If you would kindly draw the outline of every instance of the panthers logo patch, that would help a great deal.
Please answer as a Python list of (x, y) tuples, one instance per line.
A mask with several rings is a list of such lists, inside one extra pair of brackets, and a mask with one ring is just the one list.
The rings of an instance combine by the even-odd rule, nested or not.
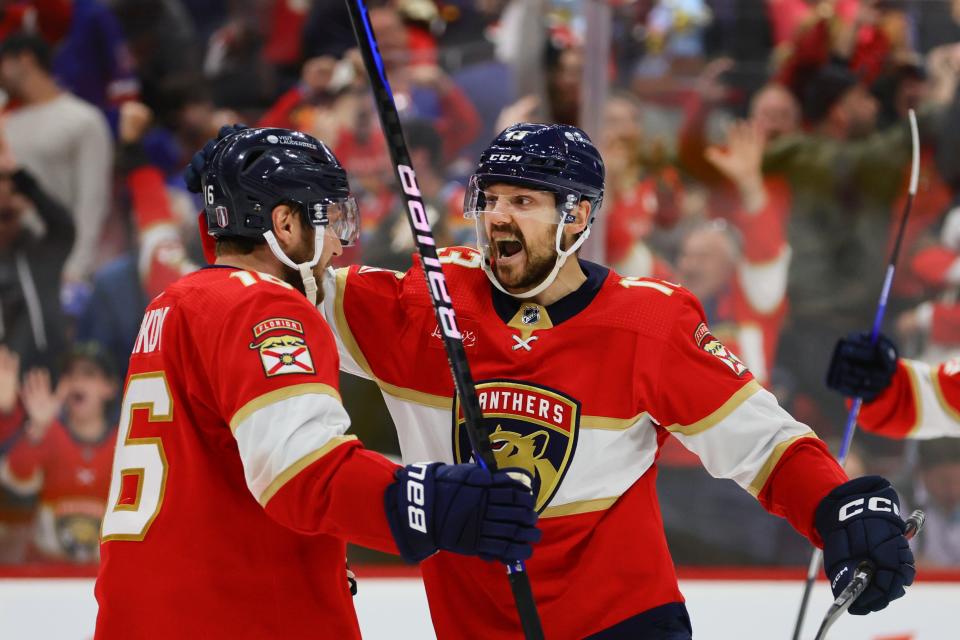
[(711, 334), (709, 329), (705, 323), (700, 323), (695, 331), (694, 338), (698, 346), (708, 353), (716, 357), (735, 373), (739, 377), (743, 376), (748, 370), (747, 366), (732, 352)]
[[(570, 464), (576, 447), (580, 415), (580, 402), (552, 389), (509, 380), (496, 380), (477, 383), (475, 388), (498, 467), (522, 468), (533, 476), (533, 490), (537, 512), (542, 512), (557, 491)], [(472, 453), (458, 397), (454, 403), (453, 445), (455, 462), (462, 463), (472, 460)]]

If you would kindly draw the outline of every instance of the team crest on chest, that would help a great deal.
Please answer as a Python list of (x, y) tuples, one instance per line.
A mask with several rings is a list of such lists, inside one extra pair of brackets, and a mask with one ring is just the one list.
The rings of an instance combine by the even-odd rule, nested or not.
[(254, 340), (248, 348), (258, 350), (265, 375), (269, 377), (293, 373), (310, 374), (315, 373), (311, 354), (304, 338), (302, 323), (288, 318), (271, 318), (253, 326)]
[(712, 335), (709, 329), (705, 323), (700, 323), (695, 331), (694, 338), (698, 347), (716, 357), (735, 373), (739, 377), (745, 374), (748, 370), (745, 364), (734, 354)]
[[(569, 396), (545, 387), (509, 380), (494, 380), (477, 383), (476, 388), (486, 428), (498, 466), (502, 468), (514, 467), (523, 469), (532, 475), (536, 511), (541, 512), (556, 493), (571, 462), (576, 448), (580, 416), (580, 403)], [(457, 463), (470, 462), (472, 453), (458, 397), (454, 401), (453, 447), (454, 459)]]

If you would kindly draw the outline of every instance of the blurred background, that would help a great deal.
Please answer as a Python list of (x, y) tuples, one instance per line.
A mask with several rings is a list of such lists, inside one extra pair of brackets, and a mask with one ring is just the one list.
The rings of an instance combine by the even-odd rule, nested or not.
[[(917, 109), (921, 136), (921, 177), (885, 328), (907, 356), (936, 363), (960, 353), (960, 143), (960, 0), (369, 0), (370, 12), (435, 234), (441, 244), (474, 244), (473, 225), (461, 216), (464, 185), (481, 150), (501, 128), (521, 120), (568, 123), (585, 129), (601, 149), (608, 173), (603, 211), (582, 256), (609, 265), (625, 275), (658, 277), (687, 286), (703, 301), (714, 334), (729, 346), (798, 419), (811, 425), (835, 450), (845, 416), (844, 402), (822, 383), (833, 344), (842, 335), (869, 327), (911, 168), (906, 110)], [(49, 566), (52, 572), (95, 568), (100, 518), (104, 512), (122, 381), (145, 304), (173, 280), (203, 264), (195, 221), (202, 202), (186, 190), (179, 172), (190, 157), (224, 123), (300, 128), (328, 143), (346, 167), (363, 216), (362, 241), (340, 260), (405, 270), (413, 248), (390, 162), (345, 8), (340, 0), (0, 0), (0, 83), (4, 101), (0, 141), (0, 571)], [(809, 544), (730, 481), (710, 479), (696, 458), (670, 440), (659, 461), (661, 505), (675, 562), (692, 566), (804, 566)], [(960, 567), (960, 451), (955, 441), (903, 442), (857, 433), (849, 473), (880, 473), (894, 479), (908, 508), (920, 506), (940, 514), (916, 544), (925, 567)], [(341, 384), (356, 434), (372, 449), (398, 454), (391, 423), (375, 385), (344, 376)], [(398, 562), (355, 549), (360, 561)]]

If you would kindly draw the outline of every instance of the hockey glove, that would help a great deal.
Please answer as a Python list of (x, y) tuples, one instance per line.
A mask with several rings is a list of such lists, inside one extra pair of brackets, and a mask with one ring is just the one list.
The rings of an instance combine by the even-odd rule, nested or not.
[(190, 162), (185, 168), (183, 172), (183, 177), (188, 190), (194, 193), (200, 193), (202, 189), (201, 180), (207, 163), (212, 155), (213, 150), (216, 144), (225, 137), (242, 130), (249, 128), (245, 124), (235, 124), (233, 125), (225, 125), (221, 127), (216, 138), (208, 140), (202, 149), (194, 154)]
[(906, 586), (912, 584), (915, 575), (914, 558), (904, 533), (906, 526), (899, 513), (899, 497), (887, 480), (878, 476), (865, 476), (847, 482), (831, 491), (819, 504), (815, 513), (815, 526), (823, 541), (824, 567), (835, 597), (840, 594), (852, 578), (857, 565), (863, 561), (870, 562), (875, 572), (868, 587), (849, 609), (850, 614), (862, 615), (885, 608), (891, 601), (904, 595)]
[(895, 344), (883, 334), (878, 335), (877, 344), (872, 344), (868, 333), (851, 334), (838, 341), (831, 360), (827, 376), (827, 386), (849, 397), (861, 397), (866, 403), (874, 400), (890, 383), (897, 369), (898, 352)]
[[(407, 562), (418, 562), (441, 550), (506, 562), (527, 559), (532, 553), (531, 544), (539, 541), (541, 533), (535, 526), (538, 517), (534, 509), (534, 499), (529, 486), (529, 476), (522, 472), (489, 471), (474, 464), (421, 463), (409, 465), (396, 473), (397, 481), (388, 487), (385, 494), (385, 504), (387, 519), (401, 555)], [(521, 473), (527, 484), (514, 479), (517, 473)]]

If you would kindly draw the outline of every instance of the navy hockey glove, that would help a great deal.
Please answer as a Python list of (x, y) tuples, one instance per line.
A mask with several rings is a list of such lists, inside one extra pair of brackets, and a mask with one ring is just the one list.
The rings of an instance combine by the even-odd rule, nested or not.
[(827, 386), (849, 397), (861, 397), (866, 402), (872, 401), (889, 385), (897, 369), (898, 354), (896, 346), (886, 335), (880, 334), (875, 345), (871, 343), (869, 333), (855, 333), (837, 341), (827, 374)]
[(225, 125), (221, 127), (216, 138), (208, 140), (202, 149), (194, 154), (190, 162), (185, 168), (183, 172), (183, 177), (188, 190), (194, 193), (200, 193), (202, 189), (201, 181), (206, 165), (210, 158), (215, 145), (222, 139), (227, 136), (247, 128), (247, 125), (241, 124), (236, 124), (232, 125)]
[(831, 491), (818, 505), (815, 515), (815, 526), (823, 541), (824, 567), (835, 598), (847, 586), (860, 562), (867, 561), (873, 566), (874, 575), (868, 587), (849, 609), (850, 614), (862, 615), (885, 608), (891, 601), (904, 595), (906, 586), (912, 584), (915, 575), (914, 558), (904, 533), (906, 524), (900, 517), (898, 495), (887, 480), (878, 476), (865, 476), (847, 482)]
[(541, 533), (535, 526), (538, 517), (534, 509), (534, 499), (530, 488), (504, 471), (491, 472), (474, 464), (421, 463), (409, 465), (396, 473), (397, 481), (386, 489), (385, 499), (387, 519), (401, 555), (407, 562), (420, 562), (440, 549), (505, 562), (528, 559), (532, 553), (531, 544), (540, 540)]

